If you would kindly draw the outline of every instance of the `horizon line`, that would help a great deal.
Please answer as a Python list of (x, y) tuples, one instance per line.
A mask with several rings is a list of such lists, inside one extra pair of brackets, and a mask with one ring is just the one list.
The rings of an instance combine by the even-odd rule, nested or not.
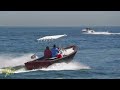
[(101, 25), (92, 25), (94, 26), (88, 25), (83, 25), (81, 26), (0, 26), (1, 27), (120, 27), (119, 25), (103, 25), (105, 26)]

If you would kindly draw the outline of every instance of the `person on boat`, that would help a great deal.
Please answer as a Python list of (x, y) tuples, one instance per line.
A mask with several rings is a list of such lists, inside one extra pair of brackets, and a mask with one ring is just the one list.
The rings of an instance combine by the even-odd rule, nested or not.
[(53, 48), (51, 49), (52, 55), (52, 57), (57, 57), (57, 56), (59, 52), (58, 48), (56, 48), (56, 45), (53, 45)]
[(47, 58), (51, 58), (52, 57), (52, 53), (48, 46), (47, 46), (45, 50), (44, 51), (44, 57)]
[(58, 55), (57, 53), (57, 58), (62, 58), (63, 56), (61, 51), (59, 51)]

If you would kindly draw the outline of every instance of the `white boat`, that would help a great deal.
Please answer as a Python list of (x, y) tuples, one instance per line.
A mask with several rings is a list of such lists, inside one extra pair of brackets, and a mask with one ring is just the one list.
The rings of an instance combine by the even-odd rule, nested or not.
[(112, 33), (107, 32), (109, 31), (105, 32), (97, 32), (92, 29), (88, 28), (82, 30), (83, 34), (101, 34), (110, 35)]

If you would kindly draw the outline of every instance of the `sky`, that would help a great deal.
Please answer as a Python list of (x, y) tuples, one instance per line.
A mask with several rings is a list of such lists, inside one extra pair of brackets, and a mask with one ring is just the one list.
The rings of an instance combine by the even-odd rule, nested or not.
[(78, 26), (76, 27), (83, 26), (120, 26), (120, 11), (0, 11), (0, 26), (38, 26), (36, 27), (43, 26), (69, 26), (67, 27), (72, 26)]

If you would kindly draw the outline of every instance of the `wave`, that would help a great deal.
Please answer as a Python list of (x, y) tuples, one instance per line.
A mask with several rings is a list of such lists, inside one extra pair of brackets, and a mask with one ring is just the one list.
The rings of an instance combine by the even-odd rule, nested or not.
[(66, 63), (57, 63), (52, 65), (47, 68), (38, 69), (30, 70), (26, 70), (24, 67), (20, 69), (15, 71), (14, 73), (22, 73), (27, 72), (40, 71), (56, 71), (69, 70), (75, 70), (88, 69), (92, 69), (90, 67), (85, 65), (78, 62), (73, 62), (69, 63), (68, 64)]
[(12, 67), (20, 65), (24, 65), (24, 63), (31, 60), (31, 57), (30, 59), (31, 55), (34, 55), (31, 53), (27, 53), (29, 54), (24, 54), (20, 56), (17, 57), (12, 54), (1, 54), (0, 57), (0, 68), (8, 67)]
[(24, 68), (22, 68), (14, 72), (15, 73), (22, 73), (27, 72), (40, 71), (56, 71), (69, 70), (75, 70), (88, 69), (92, 69), (90, 67), (79, 62), (69, 62), (71, 63), (66, 64), (68, 63), (57, 63), (52, 65), (47, 68), (37, 69), (31, 70), (27, 70)]
[(68, 63), (57, 63), (52, 65), (47, 68), (43, 68), (40, 70), (48, 71), (55, 70), (59, 71), (57, 70), (75, 70), (86, 69), (90, 69), (90, 67), (83, 64), (79, 62), (69, 62), (71, 63), (66, 64)]
[(79, 62), (74, 62), (74, 59), (73, 62), (67, 63), (69, 64), (62, 62), (64, 63), (57, 63), (52, 65), (47, 68), (38, 69), (32, 70), (26, 70), (24, 66), (24, 64), (25, 62), (33, 60), (29, 57), (32, 57), (30, 56), (34, 54), (33, 53), (29, 53), (27, 54), (23, 54), (22, 56), (16, 57), (11, 54), (6, 54), (0, 55), (0, 63), (1, 61), (0, 66), (0, 73), (2, 70), (2, 68), (9, 67), (14, 67), (23, 65), (23, 67), (22, 67), (14, 72), (15, 73), (21, 73), (35, 71), (41, 70), (44, 71), (51, 71), (56, 70), (54, 71), (67, 70), (75, 70), (86, 69), (90, 69), (90, 67), (83, 64)]
[(85, 34), (89, 34), (102, 35), (120, 35), (120, 33), (114, 33), (102, 32), (95, 32), (93, 33), (83, 33)]
[[(17, 70), (13, 73), (23, 73), (27, 72), (40, 71), (56, 71), (69, 70), (77, 70), (88, 69), (92, 69), (90, 67), (79, 62), (73, 62), (69, 63), (68, 64), (66, 63), (57, 63), (52, 65), (47, 68), (38, 69), (30, 70), (26, 70), (24, 67), (19, 69), (20, 70)], [(2, 73), (2, 69), (0, 69), (0, 73)]]

